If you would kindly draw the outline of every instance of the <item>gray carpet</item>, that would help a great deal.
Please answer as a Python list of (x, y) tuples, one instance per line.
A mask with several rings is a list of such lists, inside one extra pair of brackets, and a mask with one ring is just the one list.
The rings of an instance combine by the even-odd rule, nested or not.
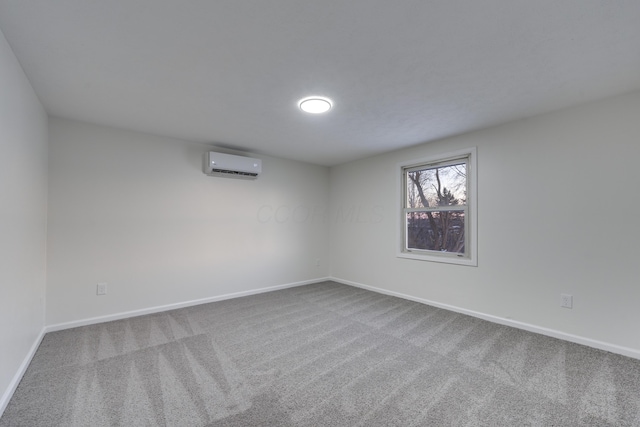
[(640, 361), (473, 318), (448, 311), (331, 282), (317, 284), (47, 334), (0, 421), (1, 426), (625, 426), (640, 425)]

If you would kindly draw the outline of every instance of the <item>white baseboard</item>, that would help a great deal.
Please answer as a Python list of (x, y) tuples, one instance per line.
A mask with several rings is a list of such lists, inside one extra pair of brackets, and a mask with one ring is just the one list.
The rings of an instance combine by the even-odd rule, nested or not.
[(400, 293), (347, 280), (334, 277), (331, 277), (330, 280), (347, 285), (365, 289), (379, 293), (393, 296), (464, 314), (492, 322), (540, 334), (583, 345), (603, 350), (633, 358), (640, 359), (640, 350), (621, 346), (588, 338), (567, 333), (560, 331), (500, 317), (470, 310)]
[(324, 277), (281, 285), (274, 286), (239, 292), (204, 298), (159, 306), (95, 317), (73, 321), (49, 325), (45, 327), (45, 332), (51, 332), (83, 326), (101, 323), (149, 314), (167, 311), (192, 306), (219, 301), (274, 291), (294, 287), (331, 280), (329, 277)]
[(13, 378), (4, 392), (0, 401), (0, 417), (2, 416), (10, 400), (18, 386), (37, 350), (46, 332), (44, 328), (43, 328), (33, 343), (30, 349)]

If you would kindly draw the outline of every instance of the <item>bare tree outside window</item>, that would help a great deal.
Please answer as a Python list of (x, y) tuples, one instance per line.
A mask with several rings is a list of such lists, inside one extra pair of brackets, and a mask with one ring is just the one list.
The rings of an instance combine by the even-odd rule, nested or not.
[(406, 249), (446, 252), (456, 254), (465, 254), (465, 219), (467, 204), (467, 166), (466, 159), (461, 159), (456, 161), (438, 165), (424, 165), (405, 169), (406, 197), (405, 204), (406, 226)]

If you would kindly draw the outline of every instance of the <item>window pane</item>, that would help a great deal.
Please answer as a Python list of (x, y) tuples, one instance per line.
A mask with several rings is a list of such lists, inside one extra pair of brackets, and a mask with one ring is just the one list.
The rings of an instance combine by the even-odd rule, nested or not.
[(407, 213), (407, 249), (415, 249), (430, 250), (464, 254), (465, 248), (465, 242), (464, 211), (447, 211), (445, 212), (413, 212)]
[(416, 171), (407, 172), (407, 208), (445, 206), (465, 205), (467, 196), (466, 191), (466, 163), (457, 164), (441, 167), (427, 168)]

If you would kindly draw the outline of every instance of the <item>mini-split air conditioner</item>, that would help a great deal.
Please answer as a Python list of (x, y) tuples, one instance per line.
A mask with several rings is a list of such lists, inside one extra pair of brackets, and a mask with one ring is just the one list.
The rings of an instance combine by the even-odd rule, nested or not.
[(234, 155), (225, 154), (214, 152), (206, 152), (203, 157), (203, 170), (205, 174), (212, 176), (219, 176), (246, 179), (255, 179), (262, 172), (262, 161), (258, 159)]

